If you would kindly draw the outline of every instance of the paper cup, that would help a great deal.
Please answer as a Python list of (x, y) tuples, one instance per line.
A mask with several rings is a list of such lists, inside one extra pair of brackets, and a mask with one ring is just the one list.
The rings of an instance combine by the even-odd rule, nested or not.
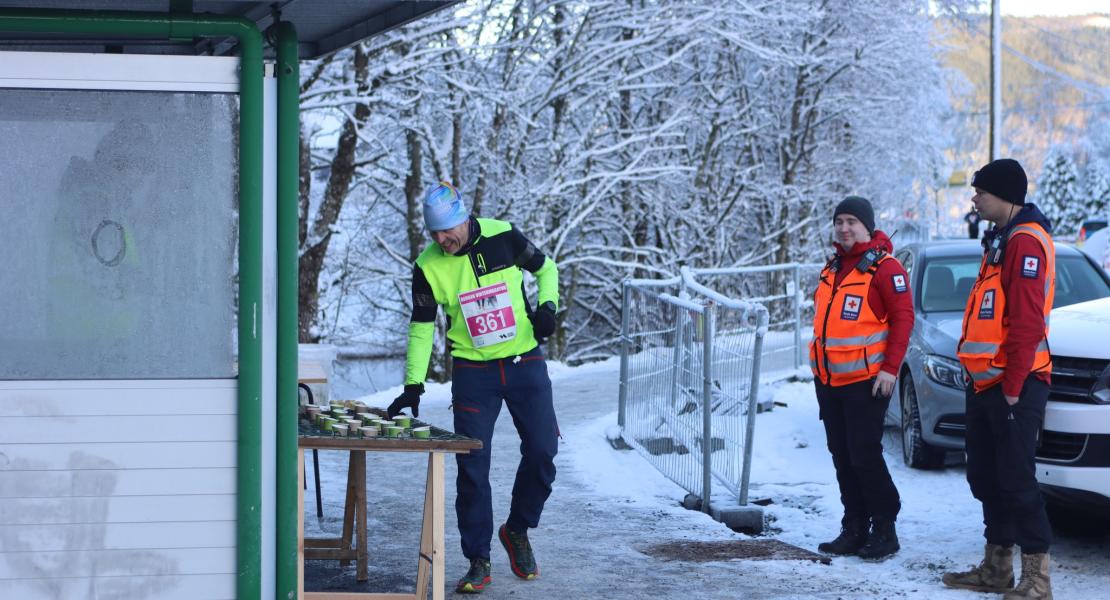
[(431, 434), (429, 426), (423, 426), (419, 427), (412, 428), (412, 437), (419, 439), (429, 439)]
[(355, 433), (362, 425), (361, 420), (349, 418), (342, 421), (347, 424), (351, 433)]
[(394, 417), (393, 421), (396, 425), (400, 426), (405, 429), (409, 429), (411, 426), (411, 417), (403, 414)]
[(378, 427), (373, 426), (365, 426), (358, 429), (363, 438), (367, 438), (378, 437), (379, 433)]
[(385, 434), (388, 427), (395, 425), (394, 421), (383, 419), (379, 421), (379, 429), (382, 434)]
[(320, 413), (320, 408), (314, 405), (307, 405), (305, 408), (305, 412), (310, 422), (315, 422), (317, 417)]
[(386, 437), (391, 438), (399, 438), (405, 429), (396, 425), (391, 425), (386, 427)]
[(337, 420), (330, 417), (322, 417), (320, 427), (325, 431), (333, 431), (333, 426), (339, 422)]
[(364, 424), (377, 417), (370, 413), (364, 412), (360, 412), (356, 415)]
[(336, 423), (332, 425), (332, 430), (335, 435), (341, 437), (346, 437), (348, 434), (348, 425), (340, 423)]

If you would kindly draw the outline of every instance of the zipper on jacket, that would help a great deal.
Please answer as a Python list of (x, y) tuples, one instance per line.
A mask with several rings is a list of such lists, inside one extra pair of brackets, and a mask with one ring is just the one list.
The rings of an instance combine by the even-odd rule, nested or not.
[(471, 247), (467, 252), (467, 254), (478, 288), (482, 287), (480, 279), (478, 266), (476, 258), (477, 250), (477, 246), (482, 237), (480, 233), (471, 245)]

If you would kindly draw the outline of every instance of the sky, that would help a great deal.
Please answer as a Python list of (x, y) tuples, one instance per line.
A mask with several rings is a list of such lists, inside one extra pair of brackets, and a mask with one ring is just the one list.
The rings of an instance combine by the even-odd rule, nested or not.
[(1037, 15), (1056, 16), (1081, 15), (1095, 13), (1110, 14), (1110, 0), (1054, 0), (1050, 2), (1043, 0), (1000, 0), (1000, 7), (1004, 15), (1025, 17)]

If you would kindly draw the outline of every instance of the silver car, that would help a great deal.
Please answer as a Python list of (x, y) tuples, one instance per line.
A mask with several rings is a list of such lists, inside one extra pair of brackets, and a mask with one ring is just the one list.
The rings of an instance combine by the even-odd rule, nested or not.
[[(961, 368), (956, 358), (956, 346), (961, 335), (962, 315), (979, 268), (983, 248), (977, 240), (960, 240), (910, 244), (894, 253), (910, 274), (916, 319), (894, 397), (887, 416), (888, 423), (902, 428), (904, 462), (912, 468), (930, 469), (944, 467), (947, 452), (964, 450), (965, 416), (965, 387)], [(1110, 296), (1110, 277), (1083, 253), (1070, 246), (1056, 244), (1056, 293), (1053, 308)]]

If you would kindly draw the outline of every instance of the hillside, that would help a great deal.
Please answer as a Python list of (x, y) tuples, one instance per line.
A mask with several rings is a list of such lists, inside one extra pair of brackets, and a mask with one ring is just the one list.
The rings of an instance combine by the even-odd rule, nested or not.
[[(1048, 147), (1058, 144), (1077, 147), (1077, 159), (1086, 163), (1088, 149), (1085, 142), (1093, 136), (1108, 137), (1104, 124), (1110, 114), (1110, 15), (1090, 15), (1074, 17), (1003, 18), (1003, 120), (1002, 153), (1021, 159), (1035, 178)], [(952, 120), (957, 143), (954, 153), (965, 168), (972, 169), (986, 161), (988, 151), (989, 101), (989, 17), (983, 16), (966, 20), (946, 22), (947, 64), (960, 75), (953, 85), (956, 114)]]

